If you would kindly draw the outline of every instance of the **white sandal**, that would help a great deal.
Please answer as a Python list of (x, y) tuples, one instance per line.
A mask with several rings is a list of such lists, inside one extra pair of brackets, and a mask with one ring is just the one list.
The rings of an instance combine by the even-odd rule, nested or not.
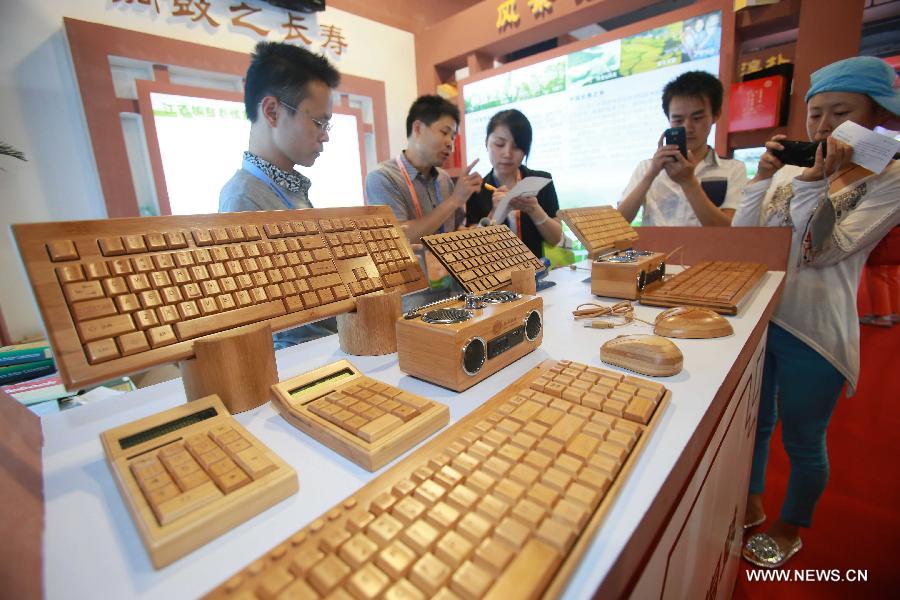
[(742, 551), (743, 557), (749, 562), (760, 567), (775, 568), (782, 565), (802, 548), (802, 541), (798, 538), (787, 550), (782, 550), (771, 536), (765, 533), (759, 533), (750, 537), (745, 544)]

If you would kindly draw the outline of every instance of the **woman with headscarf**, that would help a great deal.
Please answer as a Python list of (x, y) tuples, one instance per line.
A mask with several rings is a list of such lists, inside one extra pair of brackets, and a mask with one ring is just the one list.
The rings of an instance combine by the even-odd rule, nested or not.
[(767, 144), (756, 176), (747, 186), (732, 226), (787, 226), (794, 230), (783, 296), (769, 326), (756, 437), (745, 521), (745, 529), (765, 523), (762, 499), (770, 438), (778, 418), (782, 420), (782, 439), (792, 467), (780, 514), (765, 531), (749, 537), (742, 552), (747, 561), (762, 567), (779, 567), (801, 548), (800, 529), (811, 526), (814, 509), (825, 488), (829, 469), (826, 445), (826, 428), (846, 380), (850, 397), (859, 375), (859, 325), (856, 312), (856, 297), (861, 271), (869, 252), (890, 229), (900, 222), (900, 161), (894, 160), (878, 174), (852, 163), (854, 149), (832, 137), (835, 129), (848, 120), (871, 130), (900, 116), (900, 91), (894, 88), (896, 74), (888, 64), (874, 57), (855, 57), (831, 64), (813, 73), (807, 96), (807, 133), (811, 141), (819, 142), (814, 165), (806, 168), (783, 164), (772, 151), (781, 151), (783, 135), (774, 136)]

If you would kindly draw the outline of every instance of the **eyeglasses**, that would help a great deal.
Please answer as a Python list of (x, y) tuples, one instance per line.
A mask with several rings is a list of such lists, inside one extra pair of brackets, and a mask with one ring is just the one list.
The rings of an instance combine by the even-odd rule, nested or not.
[[(318, 130), (322, 132), (327, 133), (332, 130), (333, 124), (326, 120), (318, 119), (313, 117), (304, 110), (304, 114), (306, 114), (314, 124)], [(287, 103), (282, 100), (278, 100), (281, 104), (290, 110), (295, 113), (298, 112), (298, 108)]]

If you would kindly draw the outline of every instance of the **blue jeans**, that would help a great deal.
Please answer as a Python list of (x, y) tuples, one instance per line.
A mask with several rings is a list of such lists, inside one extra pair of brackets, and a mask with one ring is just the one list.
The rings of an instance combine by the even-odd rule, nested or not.
[(826, 429), (844, 383), (844, 376), (819, 354), (794, 336), (774, 323), (770, 323), (768, 333), (758, 419), (749, 490), (752, 495), (763, 493), (770, 438), (780, 416), (782, 423), (782, 440), (791, 465), (787, 490), (780, 517), (784, 522), (804, 527), (810, 526), (814, 509), (826, 486), (829, 470), (826, 442)]

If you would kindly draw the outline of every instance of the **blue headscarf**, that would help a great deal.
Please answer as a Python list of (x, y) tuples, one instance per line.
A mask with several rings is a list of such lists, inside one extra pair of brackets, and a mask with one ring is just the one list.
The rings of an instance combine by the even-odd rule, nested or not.
[(895, 115), (900, 115), (900, 90), (893, 87), (897, 76), (893, 68), (881, 59), (869, 56), (861, 56), (846, 59), (830, 64), (814, 72), (811, 77), (811, 86), (805, 97), (807, 102), (815, 95), (826, 92), (851, 92), (867, 95), (878, 104)]

